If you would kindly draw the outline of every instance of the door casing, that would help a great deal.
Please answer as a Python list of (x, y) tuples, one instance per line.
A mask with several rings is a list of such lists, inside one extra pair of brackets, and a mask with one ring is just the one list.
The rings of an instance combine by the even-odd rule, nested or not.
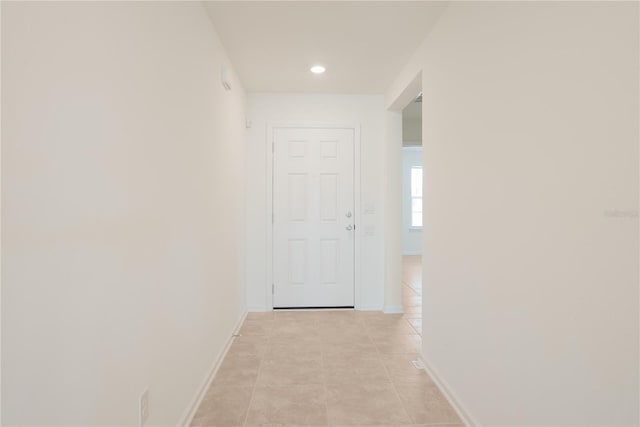
[(267, 253), (267, 275), (265, 283), (266, 307), (273, 309), (273, 221), (273, 155), (274, 129), (351, 129), (354, 133), (354, 213), (355, 227), (354, 288), (354, 297), (355, 309), (359, 309), (361, 305), (361, 241), (362, 237), (361, 214), (361, 164), (360, 124), (350, 123), (299, 122), (269, 122), (267, 125), (265, 142), (266, 156), (266, 175), (265, 179), (267, 190), (266, 210), (267, 236), (267, 244), (265, 249)]

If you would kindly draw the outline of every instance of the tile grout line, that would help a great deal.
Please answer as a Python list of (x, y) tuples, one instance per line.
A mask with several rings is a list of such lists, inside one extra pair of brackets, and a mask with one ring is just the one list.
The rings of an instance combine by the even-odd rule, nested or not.
[(324, 400), (324, 405), (326, 417), (327, 425), (328, 427), (330, 424), (329, 420), (328, 401), (328, 397), (327, 378), (325, 366), (325, 344), (320, 337), (321, 348), (320, 352), (321, 356), (321, 367), (323, 378)]
[(257, 381), (261, 371), (264, 360), (266, 356), (266, 352), (269, 348), (271, 344), (271, 334), (266, 335), (268, 343), (267, 348), (260, 358), (258, 369), (252, 391), (246, 411), (242, 425), (243, 427), (246, 426), (250, 409), (251, 409), (251, 405), (253, 401), (257, 385)]
[[(413, 296), (419, 296), (421, 300), (421, 304), (419, 305), (422, 309), (422, 288), (419, 294), (410, 284), (405, 284), (410, 291), (415, 295)], [(404, 319), (420, 338), (420, 342), (422, 345), (422, 333), (417, 330), (408, 320), (409, 319), (404, 318)], [(404, 402), (400, 397), (395, 380), (393, 384), (394, 389), (407, 413), (409, 415)], [(415, 426), (417, 421), (410, 416), (409, 416)], [(422, 350), (420, 348), (417, 353), (420, 355)], [(422, 315), (420, 315), (419, 319), (422, 319)], [(404, 294), (403, 297), (404, 300)], [(444, 425), (445, 424), (439, 424)], [(427, 424), (430, 425), (432, 424)]]
[[(406, 321), (410, 328), (416, 332), (416, 335), (420, 336), (422, 341), (422, 336), (421, 332), (418, 331), (408, 320), (409, 319), (403, 318), (404, 321)], [(418, 353), (420, 353), (419, 351)]]
[(411, 422), (411, 424), (416, 425), (417, 423), (409, 413), (406, 406), (397, 389), (396, 382), (392, 380), (391, 382), (392, 384), (393, 389), (403, 408), (408, 418)]
[(401, 404), (402, 407), (408, 420), (410, 420), (410, 424), (414, 425), (416, 424), (412, 417), (409, 414), (405, 405), (398, 392), (394, 381), (381, 356), (382, 354), (379, 349), (378, 346), (367, 332), (367, 333), (374, 344), (378, 357), (381, 362), (389, 380), (394, 391), (396, 396)]

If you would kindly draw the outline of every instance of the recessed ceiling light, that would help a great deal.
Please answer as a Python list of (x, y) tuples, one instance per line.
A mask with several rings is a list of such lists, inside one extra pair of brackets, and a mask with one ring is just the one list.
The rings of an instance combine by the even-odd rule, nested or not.
[(316, 65), (312, 67), (311, 67), (310, 71), (315, 74), (321, 74), (325, 72), (326, 70), (324, 66), (320, 65)]

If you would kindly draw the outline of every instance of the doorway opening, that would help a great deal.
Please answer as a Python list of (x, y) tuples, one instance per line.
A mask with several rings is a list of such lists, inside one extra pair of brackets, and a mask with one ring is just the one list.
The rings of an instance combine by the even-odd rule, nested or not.
[(423, 192), (424, 172), (422, 142), (422, 91), (418, 90), (411, 102), (402, 111), (402, 218), (402, 300), (406, 318), (419, 335), (422, 335), (422, 273), (423, 217)]

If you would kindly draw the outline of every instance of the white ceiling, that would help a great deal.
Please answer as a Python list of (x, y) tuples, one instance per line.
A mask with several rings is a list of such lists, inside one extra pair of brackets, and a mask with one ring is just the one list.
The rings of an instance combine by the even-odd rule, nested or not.
[[(446, 7), (447, 2), (421, 1), (288, 1), (278, 2), (213, 1), (205, 3), (217, 31), (246, 89), (252, 92), (294, 92), (383, 94), (420, 44)], [(317, 63), (325, 65), (328, 71), (322, 75), (313, 75), (308, 68)]]

